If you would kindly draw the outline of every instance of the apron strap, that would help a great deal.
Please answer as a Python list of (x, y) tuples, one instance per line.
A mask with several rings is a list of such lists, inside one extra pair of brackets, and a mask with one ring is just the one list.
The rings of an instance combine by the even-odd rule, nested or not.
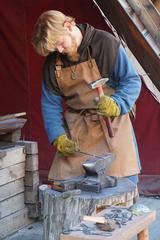
[(55, 65), (55, 69), (56, 77), (59, 78), (61, 77), (61, 71), (63, 64), (62, 60), (61, 59), (60, 54), (57, 54), (56, 57)]
[[(63, 62), (62, 61), (59, 53), (57, 53), (56, 58), (55, 65), (55, 69), (56, 77), (59, 78), (61, 77), (61, 71), (63, 64)], [(93, 68), (92, 58), (90, 52), (89, 47), (87, 47), (88, 59), (90, 63), (89, 66), (91, 68)], [(71, 71), (72, 71), (72, 70), (70, 67)]]

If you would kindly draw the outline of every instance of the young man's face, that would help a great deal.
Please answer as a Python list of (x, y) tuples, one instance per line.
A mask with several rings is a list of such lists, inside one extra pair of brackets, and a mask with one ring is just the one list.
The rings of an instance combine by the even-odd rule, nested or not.
[(72, 61), (78, 61), (79, 59), (79, 53), (77, 51), (77, 44), (75, 39), (72, 35), (68, 33), (69, 34), (65, 34), (61, 40), (57, 45), (56, 47), (57, 51), (63, 54), (66, 54), (69, 60)]

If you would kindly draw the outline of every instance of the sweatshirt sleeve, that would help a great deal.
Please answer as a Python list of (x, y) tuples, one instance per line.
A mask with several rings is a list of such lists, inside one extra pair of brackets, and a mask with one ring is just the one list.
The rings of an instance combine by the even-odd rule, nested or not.
[(42, 86), (42, 93), (41, 102), (42, 114), (44, 122), (44, 124), (48, 137), (50, 143), (51, 143), (60, 135), (65, 134), (64, 124), (63, 119), (63, 114), (62, 97), (54, 94), (48, 89), (46, 87), (43, 81)]
[(116, 102), (119, 106), (121, 110), (121, 115), (122, 115), (130, 111), (132, 107), (137, 99), (140, 93), (141, 87), (141, 80), (137, 72), (133, 66), (124, 49), (122, 46), (120, 46), (118, 54), (114, 68), (111, 77), (109, 81), (109, 85), (115, 88), (116, 90), (112, 97)]

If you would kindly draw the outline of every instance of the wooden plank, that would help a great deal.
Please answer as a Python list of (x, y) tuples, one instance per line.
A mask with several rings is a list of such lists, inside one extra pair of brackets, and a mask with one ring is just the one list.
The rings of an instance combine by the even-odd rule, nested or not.
[[(9, 150), (7, 149), (15, 147), (15, 144), (13, 142), (0, 140), (0, 150)], [(0, 136), (1, 136), (1, 135), (0, 134)]]
[(2, 135), (0, 135), (0, 141), (13, 142), (20, 140), (21, 136), (21, 129), (16, 129), (12, 131)]
[(37, 142), (33, 141), (17, 141), (16, 144), (18, 145), (25, 146), (26, 152), (26, 154), (38, 154), (38, 146)]
[(0, 150), (0, 159), (6, 156), (6, 152), (4, 150)]
[(149, 233), (148, 228), (146, 228), (138, 234), (138, 240), (149, 240)]
[(17, 195), (5, 200), (0, 202), (0, 219), (11, 214), (24, 208), (25, 204), (24, 206), (24, 193), (21, 193)]
[(28, 212), (27, 208), (23, 208), (22, 210), (18, 211), (17, 212), (2, 219), (0, 219), (0, 240), (4, 239), (5, 238), (9, 235), (17, 231), (27, 225), (32, 223), (34, 221), (28, 218)]
[(2, 186), (0, 186), (0, 201), (4, 200), (20, 193), (24, 192), (24, 179), (22, 178), (19, 179), (9, 183)]
[(106, 0), (95, 0), (101, 9), (102, 11), (112, 24), (115, 28), (118, 33), (126, 42), (128, 46), (142, 66), (146, 72), (150, 74), (150, 77), (153, 82), (160, 91), (160, 83), (159, 79), (160, 73), (160, 60), (156, 53), (153, 50), (147, 41), (142, 34), (137, 28), (137, 27), (121, 5), (119, 1), (115, 0), (110, 1)]
[(150, 1), (146, 0), (140, 0), (142, 1), (136, 0), (128, 0), (129, 3), (135, 12), (136, 14), (142, 22), (146, 28), (150, 33), (156, 44), (160, 47), (160, 16), (156, 16), (158, 15), (153, 4)]
[(158, 1), (156, 1), (155, 5), (158, 11), (160, 12), (160, 2)]
[(86, 221), (90, 221), (96, 223), (103, 223), (103, 225), (106, 221), (107, 220), (103, 217), (101, 217), (97, 216), (99, 217), (95, 216), (83, 216), (82, 220)]
[(24, 182), (25, 180), (25, 186), (33, 187), (38, 185), (39, 183), (39, 172), (38, 171), (34, 171), (32, 172), (26, 171), (25, 174)]
[(3, 120), (5, 121), (0, 121), (0, 136), (2, 133), (2, 135), (17, 129), (21, 129), (23, 127), (27, 120), (23, 118), (11, 118), (13, 119)]
[(23, 178), (25, 175), (25, 163), (20, 163), (15, 165), (14, 165), (7, 168), (1, 169), (0, 172), (0, 186), (1, 186), (8, 183), (16, 180), (20, 178)]
[[(79, 231), (74, 231), (72, 232), (68, 235), (61, 234), (60, 239), (61, 240), (105, 240), (126, 240), (130, 239), (135, 236), (139, 233), (141, 232), (149, 226), (149, 224), (155, 221), (156, 215), (155, 211), (149, 213), (147, 213), (140, 216), (134, 216), (132, 221), (128, 221), (126, 225), (124, 225), (120, 228), (118, 228), (114, 231), (112, 232), (112, 236), (107, 236), (97, 235), (99, 236), (93, 235), (87, 235)], [(94, 224), (93, 223), (83, 222), (83, 223), (92, 228), (94, 228)], [(95, 216), (101, 216), (107, 211), (105, 210), (99, 214)], [(148, 238), (145, 239), (141, 238), (141, 240), (148, 240)], [(50, 238), (50, 240), (53, 240), (53, 238)]]
[(14, 118), (26, 115), (26, 112), (22, 112), (20, 113), (9, 114), (1, 116), (0, 117), (0, 121), (2, 121)]
[(0, 169), (6, 168), (13, 165), (23, 162), (25, 162), (25, 158), (24, 147), (22, 146), (16, 146), (11, 148), (10, 148), (6, 150), (5, 148), (5, 150), (1, 150), (2, 153), (3, 151), (6, 155), (2, 158), (0, 158)]
[(34, 171), (38, 170), (38, 154), (27, 154), (26, 157), (26, 171)]
[[(157, 5), (159, 0), (157, 1), (156, 1), (155, 5), (153, 4), (152, 3), (150, 0), (141, 0), (141, 2), (148, 13), (151, 17), (154, 22), (160, 31), (160, 15), (156, 8), (156, 4)], [(160, 5), (160, 2), (159, 3)]]

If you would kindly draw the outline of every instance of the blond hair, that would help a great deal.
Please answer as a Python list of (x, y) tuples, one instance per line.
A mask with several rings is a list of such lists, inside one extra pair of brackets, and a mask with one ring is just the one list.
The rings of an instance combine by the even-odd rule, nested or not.
[(43, 56), (46, 56), (51, 52), (55, 51), (57, 42), (59, 41), (66, 32), (66, 27), (65, 29), (64, 24), (65, 22), (69, 22), (73, 25), (75, 25), (75, 19), (72, 17), (64, 15), (62, 12), (53, 10), (49, 10), (40, 15), (35, 25), (34, 31), (32, 39), (32, 43), (37, 53)]

